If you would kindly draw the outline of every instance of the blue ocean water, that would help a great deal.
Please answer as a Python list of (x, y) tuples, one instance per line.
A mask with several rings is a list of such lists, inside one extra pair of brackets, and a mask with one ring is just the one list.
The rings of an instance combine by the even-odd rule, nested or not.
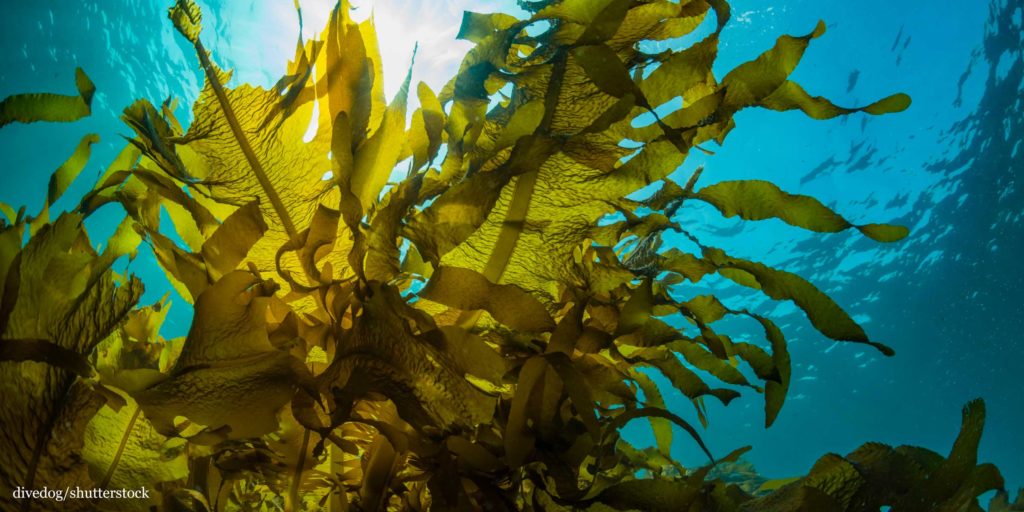
[[(789, 399), (774, 427), (764, 430), (761, 397), (749, 393), (725, 408), (709, 403), (710, 428), (703, 434), (715, 454), (748, 444), (755, 447), (746, 457), (763, 473), (776, 478), (804, 473), (822, 453), (847, 453), (865, 441), (921, 445), (941, 452), (948, 450), (959, 428), (961, 405), (978, 396), (986, 399), (989, 415), (980, 457), (999, 466), (1011, 489), (1024, 485), (1024, 307), (1022, 267), (1024, 196), (1020, 174), (1024, 167), (1024, 0), (967, 1), (789, 0), (772, 3), (736, 0), (718, 64), (721, 73), (769, 48), (780, 34), (807, 34), (821, 18), (829, 25), (827, 34), (814, 42), (794, 77), (810, 91), (849, 105), (864, 104), (894, 92), (910, 93), (915, 103), (906, 113), (881, 117), (855, 116), (821, 123), (796, 114), (748, 110), (737, 116), (738, 127), (714, 156), (690, 159), (681, 173), (685, 176), (699, 163), (707, 166), (701, 184), (736, 178), (767, 178), (790, 192), (814, 195), (854, 222), (896, 222), (912, 227), (912, 236), (899, 244), (879, 245), (854, 233), (815, 236), (777, 222), (744, 223), (724, 219), (708, 209), (692, 208), (683, 212), (686, 224), (713, 243), (739, 255), (797, 272), (823, 288), (865, 325), (872, 338), (896, 348), (897, 356), (887, 359), (864, 345), (834, 344), (816, 333), (792, 306), (761, 303), (755, 296), (722, 288), (731, 305), (743, 305), (777, 317), (790, 338), (794, 369)], [(83, 133), (101, 134), (88, 168), (65, 196), (79, 197), (123, 145), (129, 130), (117, 119), (121, 109), (140, 97), (157, 103), (169, 97), (180, 98), (178, 114), (184, 120), (201, 83), (191, 50), (166, 22), (166, 2), (105, 0), (76, 2), (22, 2), (5, 4), (0, 33), (0, 96), (29, 91), (73, 92), (73, 68), (82, 66), (97, 85), (93, 116), (73, 124), (10, 125), (0, 132), (0, 201), (39, 211), (49, 174), (68, 156)], [(207, 43), (220, 64), (236, 68), (236, 80), (270, 85), (278, 78), (294, 45), (298, 26), (290, 0), (223, 0), (204, 3)], [(385, 55), (390, 90), (408, 63), (410, 31), (432, 38), (420, 55), (437, 54), (434, 60), (419, 58), (415, 76), (436, 87), (468, 46), (452, 43), (462, 7), (515, 9), (502, 2), (379, 1), (375, 7)], [(155, 302), (169, 289), (146, 249), (129, 267), (150, 284), (144, 301)], [(191, 310), (175, 298), (164, 336), (186, 333)], [(120, 212), (110, 209), (88, 222), (93, 241), (105, 240)], [(699, 453), (680, 436), (674, 448), (684, 461), (699, 462)], [(693, 417), (688, 401), (666, 389), (667, 398), (687, 418)], [(637, 443), (649, 442), (650, 432), (638, 421), (629, 427)], [(320, 25), (308, 0), (306, 29)]]

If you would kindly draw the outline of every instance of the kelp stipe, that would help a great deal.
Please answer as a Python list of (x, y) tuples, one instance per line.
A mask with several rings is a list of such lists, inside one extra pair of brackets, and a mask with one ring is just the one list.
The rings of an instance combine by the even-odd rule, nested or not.
[[(741, 109), (799, 110), (819, 120), (860, 111), (874, 115), (904, 110), (910, 99), (899, 93), (860, 108), (841, 108), (788, 80), (807, 46), (825, 31), (822, 23), (806, 35), (780, 37), (773, 48), (717, 79), (711, 71), (730, 8), (723, 0), (681, 2), (525, 2), (529, 18), (467, 13), (458, 36), (475, 43), (455, 77), (437, 93), (421, 82), (415, 89), (420, 106), (405, 123), (411, 73), (390, 104), (384, 98), (377, 38), (372, 22), (355, 23), (342, 1), (319, 39), (300, 43), (286, 75), (270, 90), (244, 84), (233, 88), (202, 44), (202, 13), (192, 1), (182, 0), (169, 10), (172, 24), (195, 47), (206, 81), (186, 131), (170, 107), (139, 100), (122, 114), (135, 136), (75, 209), (51, 222), (46, 209), (32, 220), (4, 206), (0, 362), (5, 391), (20, 390), (19, 400), (3, 403), (4, 428), (44, 432), (28, 444), (0, 435), (4, 489), (20, 485), (147, 486), (152, 502), (66, 502), (64, 507), (184, 510), (867, 510), (971, 510), (979, 494), (1003, 486), (997, 470), (975, 460), (985, 412), (980, 400), (965, 407), (963, 429), (948, 458), (920, 448), (869, 444), (846, 456), (825, 455), (804, 478), (751, 488), (729, 482), (728, 474), (746, 447), (715, 460), (694, 426), (668, 409), (647, 371), (658, 371), (691, 400), (704, 427), (709, 396), (727, 405), (744, 388), (764, 394), (766, 427), (779, 416), (792, 372), (784, 333), (769, 317), (727, 307), (713, 294), (680, 300), (693, 285), (712, 273), (802, 309), (816, 329), (833, 340), (867, 344), (890, 356), (894, 350), (873, 340), (834, 300), (794, 273), (729, 255), (682, 228), (685, 202), (706, 202), (727, 217), (778, 220), (817, 232), (852, 230), (880, 242), (896, 242), (908, 233), (902, 226), (855, 225), (811, 197), (790, 194), (761, 179), (699, 184), (699, 168), (683, 185), (669, 179), (690, 153), (723, 143)], [(146, 242), (177, 291), (196, 306), (192, 327), (185, 339), (165, 340), (158, 333), (168, 304), (136, 308), (142, 284), (109, 271), (110, 263)], [(82, 113), (74, 97), (21, 95), (4, 101), (4, 121), (69, 120)], [(106, 204), (119, 204), (127, 215), (103, 254), (92, 252), (80, 220)], [(727, 316), (749, 317), (764, 331), (765, 343), (737, 342), (713, 326)], [(674, 424), (712, 462), (689, 470), (671, 458)], [(688, 48), (645, 54), (639, 44), (691, 35), (709, 16), (716, 29)], [(640, 451), (620, 437), (620, 427), (641, 417), (652, 424), (658, 446)], [(60, 195), (88, 156), (89, 137), (51, 182), (51, 195)], [(44, 325), (26, 321), (25, 308), (41, 308), (52, 321)], [(661, 241), (670, 230), (691, 242), (692, 252)], [(67, 272), (61, 288), (43, 287), (44, 273)], [(630, 194), (654, 182), (661, 188), (645, 201)], [(403, 180), (387, 183), (399, 163), (410, 162)], [(47, 503), (5, 501), (5, 506), (44, 509)], [(57, 101), (62, 115), (32, 103)], [(317, 130), (303, 140), (315, 111)], [(680, 108), (663, 107), (681, 96)]]

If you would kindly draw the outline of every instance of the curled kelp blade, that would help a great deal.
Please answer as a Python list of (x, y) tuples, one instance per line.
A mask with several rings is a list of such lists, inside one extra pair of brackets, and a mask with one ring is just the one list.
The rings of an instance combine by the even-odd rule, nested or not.
[(18, 94), (6, 97), (0, 103), (0, 128), (14, 122), (31, 123), (43, 121), (48, 122), (71, 122), (90, 115), (92, 100), (96, 90), (93, 83), (81, 68), (76, 68), (75, 75), (75, 84), (78, 91), (77, 96), (55, 94), (51, 93), (38, 93)]

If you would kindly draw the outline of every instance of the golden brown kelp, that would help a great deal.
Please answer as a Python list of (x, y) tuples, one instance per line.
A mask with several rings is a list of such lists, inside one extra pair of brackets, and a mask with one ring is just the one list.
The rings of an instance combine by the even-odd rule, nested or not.
[[(695, 283), (713, 274), (801, 308), (817, 331), (834, 340), (868, 344), (888, 355), (838, 304), (802, 277), (710, 247), (679, 224), (685, 202), (704, 202), (731, 218), (776, 219), (820, 233), (853, 229), (881, 243), (900, 240), (907, 229), (882, 224), (854, 225), (813, 198), (786, 193), (768, 181), (742, 180), (699, 186), (700, 168), (682, 185), (669, 179), (690, 154), (724, 142), (738, 112), (748, 107), (801, 111), (818, 120), (860, 111), (876, 115), (906, 109), (910, 98), (898, 94), (856, 109), (839, 107), (788, 80), (808, 44), (825, 32), (823, 23), (802, 37), (783, 36), (768, 51), (719, 78), (711, 71), (730, 8), (724, 0), (659, 1), (601, 0), (523, 3), (530, 16), (466, 13), (459, 37), (475, 43), (455, 77), (437, 93), (421, 82), (415, 90), (420, 106), (406, 123), (410, 76), (390, 104), (385, 99), (373, 21), (355, 23), (342, 1), (318, 40), (299, 43), (286, 75), (270, 90), (245, 84), (233, 88), (202, 43), (202, 15), (195, 3), (183, 0), (170, 9), (171, 22), (194, 47), (206, 80), (187, 130), (172, 116), (173, 107), (139, 100), (122, 114), (135, 136), (75, 209), (51, 223), (47, 214), (29, 220), (5, 207), (1, 362), (4, 390), (31, 389), (4, 406), (4, 487), (65, 484), (151, 488), (152, 502), (103, 502), (100, 507), (178, 510), (857, 510), (889, 504), (899, 510), (961, 510), (1002, 482), (995, 468), (975, 461), (985, 411), (980, 401), (967, 406), (962, 433), (948, 459), (919, 448), (868, 445), (845, 457), (827, 455), (804, 477), (770, 492), (727, 479), (744, 447), (715, 462), (695, 427), (668, 409), (649, 372), (659, 372), (691, 401), (706, 427), (705, 399), (730, 403), (745, 388), (764, 394), (766, 427), (774, 423), (786, 399), (791, 370), (785, 334), (771, 319), (746, 310), (733, 310), (709, 293), (683, 300)], [(158, 333), (167, 304), (132, 310), (140, 290), (135, 280), (118, 283), (108, 264), (147, 243), (173, 285), (196, 309), (186, 338), (166, 341)], [(80, 218), (111, 202), (127, 213), (103, 255), (89, 250)], [(685, 469), (669, 454), (676, 426), (712, 461), (705, 467)], [(764, 333), (764, 342), (739, 342), (715, 329), (728, 316), (746, 317)], [(637, 419), (651, 422), (658, 446), (640, 451), (620, 436), (620, 428)], [(691, 46), (654, 53), (641, 51), (641, 43), (691, 37), (707, 21), (714, 29)], [(50, 194), (63, 192), (86, 153), (55, 172)], [(52, 321), (26, 326), (19, 310), (41, 307)], [(66, 289), (43, 286), (41, 271), (67, 272)], [(25, 426), (43, 433), (28, 443), (10, 436)], [(664, 233), (678, 234), (693, 251), (662, 243)], [(652, 183), (660, 188), (645, 201), (630, 197)], [(397, 166), (405, 178), (389, 184)], [(24, 227), (33, 234), (22, 248)]]

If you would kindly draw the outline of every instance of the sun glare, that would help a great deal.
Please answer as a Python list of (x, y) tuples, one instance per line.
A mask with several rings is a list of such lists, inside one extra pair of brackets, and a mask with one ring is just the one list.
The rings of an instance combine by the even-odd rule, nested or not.
[[(454, 75), (462, 58), (472, 45), (456, 38), (464, 11), (471, 10), (480, 12), (507, 11), (514, 8), (514, 2), (490, 0), (485, 1), (457, 0), (438, 2), (427, 2), (420, 0), (351, 0), (351, 18), (360, 22), (372, 18), (379, 38), (383, 66), (385, 93), (389, 101), (397, 94), (409, 69), (414, 49), (419, 44), (413, 74), (413, 84), (423, 81), (436, 91), (444, 86), (446, 78)], [(276, 0), (268, 2), (226, 2), (216, 11), (220, 19), (232, 20), (214, 46), (218, 56), (236, 70), (236, 79), (242, 82), (255, 82), (270, 86), (284, 71), (286, 62), (293, 57), (299, 24), (292, 0)], [(330, 0), (309, 0), (300, 2), (302, 13), (302, 38), (306, 40), (318, 37), (329, 18), (335, 2)], [(414, 94), (410, 94), (410, 111), (418, 105)]]

